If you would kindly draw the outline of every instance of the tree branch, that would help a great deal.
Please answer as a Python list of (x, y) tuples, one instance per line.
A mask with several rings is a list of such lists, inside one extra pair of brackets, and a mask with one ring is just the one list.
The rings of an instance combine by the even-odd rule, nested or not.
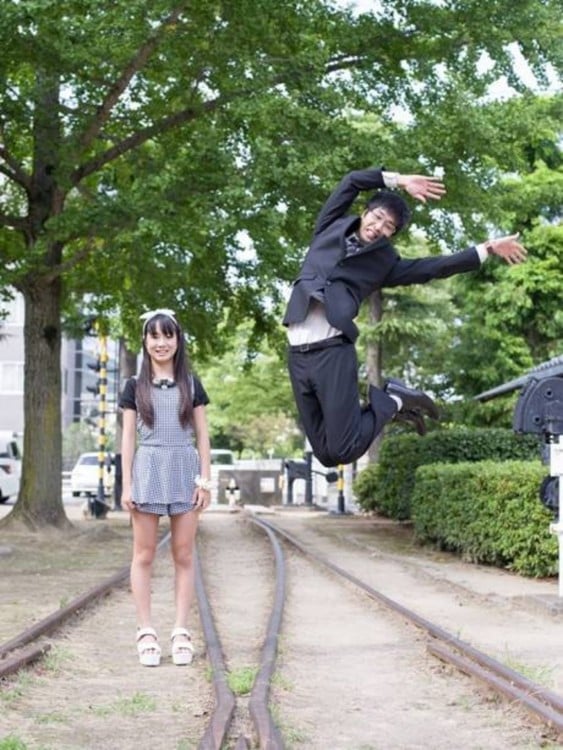
[(251, 89), (238, 92), (229, 96), (218, 97), (202, 104), (200, 108), (187, 108), (155, 122), (151, 126), (141, 129), (74, 170), (70, 177), (72, 186), (76, 186), (83, 178), (95, 172), (108, 163), (141, 145), (155, 135), (164, 133), (180, 125), (190, 121), (203, 112), (213, 111), (226, 102), (243, 95), (252, 93)]
[(50, 268), (48, 273), (41, 276), (42, 281), (48, 284), (55, 280), (57, 277), (62, 275), (73, 268), (93, 253), (96, 249), (95, 238), (90, 236), (86, 242), (86, 245), (69, 259), (57, 265)]
[(8, 167), (1, 164), (0, 165), (0, 173), (5, 175), (10, 181), (17, 182), (16, 175)]
[(111, 87), (102, 103), (98, 108), (95, 117), (80, 139), (80, 145), (83, 150), (87, 149), (98, 135), (110, 116), (113, 108), (129, 85), (133, 77), (144, 65), (158, 44), (160, 36), (167, 27), (176, 23), (188, 3), (184, 2), (175, 8), (157, 30), (138, 50), (115, 83)]
[(28, 221), (27, 217), (21, 217), (10, 215), (0, 211), (0, 226), (9, 227), (21, 231), (26, 231), (28, 228)]
[[(0, 165), (0, 171), (27, 191), (29, 192), (31, 184), (29, 177), (16, 159), (9, 152), (5, 145), (0, 144), (0, 158), (8, 165), (9, 169), (5, 168)], [(0, 137), (4, 136), (0, 131)]]
[[(102, 167), (141, 145), (154, 136), (159, 135), (191, 120), (203, 113), (211, 112), (226, 103), (244, 96), (255, 95), (256, 89), (242, 89), (206, 102), (199, 107), (190, 107), (175, 113), (155, 122), (151, 125), (136, 132), (76, 168), (70, 175), (71, 185), (76, 186), (86, 177), (96, 172)], [(352, 56), (342, 56), (325, 65), (325, 74), (370, 63), (369, 56), (359, 54)], [(284, 82), (287, 78), (287, 73), (276, 76), (267, 84), (271, 87)]]

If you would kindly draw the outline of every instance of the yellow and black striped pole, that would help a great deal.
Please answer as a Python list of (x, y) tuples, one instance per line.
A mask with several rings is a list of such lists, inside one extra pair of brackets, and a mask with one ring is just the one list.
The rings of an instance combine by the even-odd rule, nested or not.
[(98, 426), (99, 430), (98, 441), (98, 471), (99, 469), (97, 499), (102, 505), (98, 506), (98, 516), (101, 512), (105, 516), (105, 512), (101, 509), (105, 506), (104, 472), (106, 468), (107, 438), (106, 429), (107, 393), (107, 363), (108, 359), (107, 346), (107, 336), (98, 330), (99, 359), (99, 374), (98, 378), (99, 396), (99, 411)]

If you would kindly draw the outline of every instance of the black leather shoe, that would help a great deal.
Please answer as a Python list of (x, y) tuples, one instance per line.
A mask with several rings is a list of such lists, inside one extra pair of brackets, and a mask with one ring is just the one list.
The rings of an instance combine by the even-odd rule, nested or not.
[(401, 380), (390, 378), (385, 381), (384, 390), (388, 395), (397, 395), (401, 400), (403, 405), (400, 412), (407, 412), (412, 411), (420, 413), (423, 412), (432, 418), (437, 420), (439, 417), (439, 412), (433, 400), (427, 394), (420, 390), (408, 388)]
[(426, 427), (423, 416), (418, 412), (411, 410), (406, 411), (402, 410), (397, 412), (394, 418), (394, 421), (400, 423), (407, 423), (415, 427), (416, 431), (420, 436), (424, 436), (426, 433)]

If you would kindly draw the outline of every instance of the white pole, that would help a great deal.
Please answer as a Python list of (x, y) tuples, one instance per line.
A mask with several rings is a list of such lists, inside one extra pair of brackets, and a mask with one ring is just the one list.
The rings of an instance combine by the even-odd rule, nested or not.
[(558, 510), (559, 518), (558, 523), (550, 524), (550, 531), (558, 535), (559, 555), (559, 574), (558, 583), (559, 597), (563, 597), (563, 444), (561, 441), (561, 436), (557, 436), (557, 442), (550, 443), (550, 475), (558, 478), (559, 512)]

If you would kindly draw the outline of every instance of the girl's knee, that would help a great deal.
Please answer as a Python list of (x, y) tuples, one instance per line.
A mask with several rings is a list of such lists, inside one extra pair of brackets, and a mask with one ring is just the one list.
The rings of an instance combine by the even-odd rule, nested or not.
[(156, 553), (156, 548), (148, 547), (135, 550), (133, 556), (133, 563), (145, 567), (150, 567), (154, 560)]
[(174, 563), (178, 566), (186, 568), (191, 567), (193, 560), (193, 556), (192, 549), (187, 546), (181, 546), (177, 548), (173, 548), (172, 553)]

